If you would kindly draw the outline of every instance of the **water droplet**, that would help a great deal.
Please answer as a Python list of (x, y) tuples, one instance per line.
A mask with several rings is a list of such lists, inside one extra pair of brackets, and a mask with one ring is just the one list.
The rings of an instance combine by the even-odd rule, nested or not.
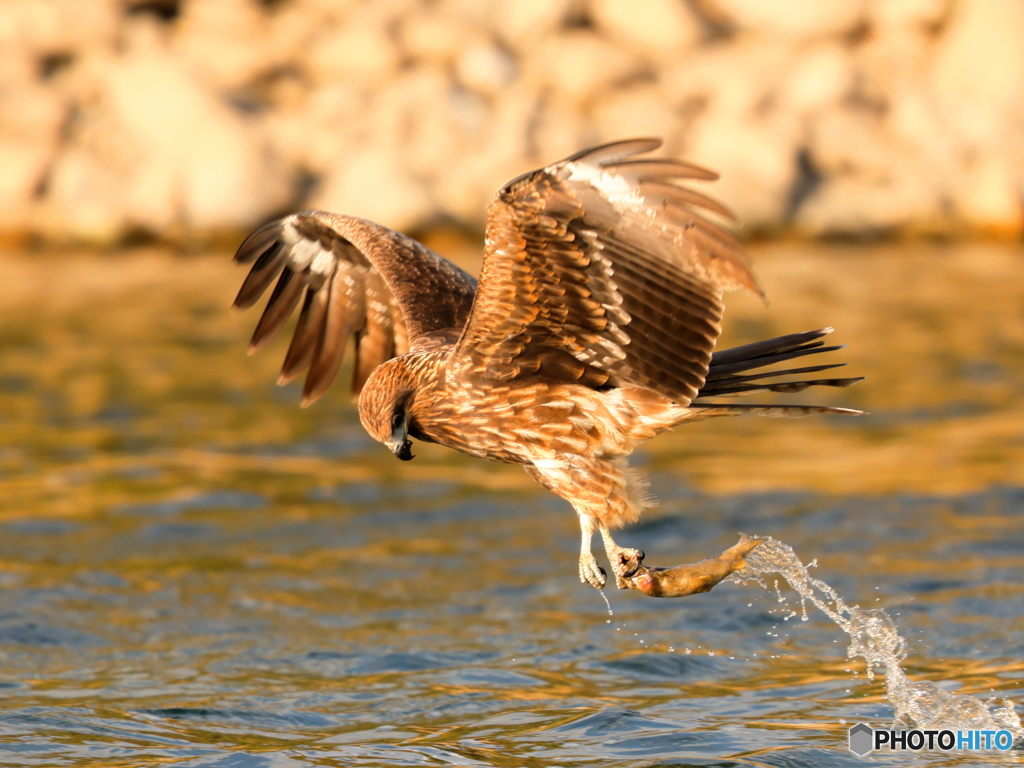
[[(765, 576), (778, 573), (801, 596), (801, 620), (806, 621), (806, 601), (810, 601), (850, 637), (849, 658), (862, 657), (866, 662), (864, 673), (868, 680), (873, 680), (876, 668), (885, 670), (886, 696), (893, 705), (895, 719), (913, 723), (930, 723), (941, 713), (944, 727), (952, 729), (1007, 729), (1018, 736), (1024, 736), (1024, 731), (1011, 701), (998, 708), (991, 700), (987, 703), (965, 694), (953, 694), (930, 682), (912, 682), (899, 663), (906, 657), (906, 641), (898, 632), (892, 618), (881, 608), (865, 609), (849, 605), (825, 582), (810, 576), (807, 569), (818, 564), (803, 565), (789, 546), (770, 538), (747, 556), (747, 567), (729, 577), (736, 582), (753, 581), (766, 588)], [(773, 585), (781, 603), (785, 602), (776, 579)], [(852, 677), (860, 678), (855, 670)], [(794, 611), (786, 619), (798, 614)], [(768, 636), (779, 637), (769, 631)], [(782, 655), (769, 655), (774, 659)]]

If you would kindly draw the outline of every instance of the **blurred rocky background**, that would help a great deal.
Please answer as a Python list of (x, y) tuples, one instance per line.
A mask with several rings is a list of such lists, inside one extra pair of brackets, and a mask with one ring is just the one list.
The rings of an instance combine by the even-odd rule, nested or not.
[(724, 175), (713, 191), (738, 212), (746, 233), (852, 236), (977, 234), (1020, 237), (1024, 194), (1024, 2), (1011, 0), (305, 0), (3, 0), (0, 4), (0, 236), (9, 241), (112, 243), (139, 236), (181, 239), (236, 233), (283, 211), (315, 206), (364, 216), (404, 230), (447, 224), (478, 230), (487, 198), (507, 179), (593, 143), (638, 135), (664, 135), (668, 152), (717, 169)]

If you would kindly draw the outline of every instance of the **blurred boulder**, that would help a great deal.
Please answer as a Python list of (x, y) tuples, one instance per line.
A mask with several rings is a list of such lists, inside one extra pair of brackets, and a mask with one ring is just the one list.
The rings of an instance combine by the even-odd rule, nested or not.
[(38, 83), (31, 73), (18, 72), (12, 67), (3, 72), (3, 86), (0, 90), (0, 198), (0, 230), (19, 228), (31, 216), (33, 204), (42, 193), (51, 158), (59, 145), (62, 126), (68, 118), (67, 109), (58, 94)]
[(664, 137), (670, 146), (678, 146), (678, 137), (680, 122), (678, 110), (673, 108), (672, 103), (663, 88), (653, 83), (637, 83), (624, 86), (611, 91), (595, 105), (591, 112), (590, 121), (596, 134), (600, 136), (619, 136), (623, 137), (648, 135)]
[(588, 30), (570, 29), (547, 38), (537, 51), (524, 65), (523, 77), (538, 93), (564, 104), (568, 107), (581, 105), (614, 85), (643, 74), (649, 68), (636, 54)]
[(949, 22), (949, 31), (938, 43), (930, 80), (943, 126), (956, 134), (963, 178), (952, 192), (956, 213), (962, 220), (992, 231), (1006, 230), (1020, 235), (1024, 189), (1024, 145), (1021, 134), (1024, 129), (1024, 5), (1014, 0), (964, 0), (956, 5)]
[(865, 21), (866, 5), (865, 0), (779, 0), (768, 2), (761, 0), (706, 0), (732, 25), (743, 30), (776, 37), (801, 39), (817, 37), (847, 35), (855, 31)]
[(700, 21), (692, 12), (687, 4), (673, 0), (590, 0), (589, 9), (598, 30), (612, 41), (618, 42), (634, 51), (638, 55), (660, 61), (671, 61), (700, 41), (704, 33)]
[(456, 71), (459, 81), (468, 88), (499, 99), (505, 87), (514, 80), (517, 74), (515, 63), (509, 54), (498, 46), (489, 42), (482, 42), (462, 50), (456, 61)]
[(483, 30), (462, 17), (442, 15), (434, 6), (428, 6), (399, 21), (398, 40), (402, 52), (413, 60), (446, 64), (451, 65), (458, 61), (467, 51), (487, 43), (487, 35)]
[(511, 50), (518, 52), (525, 56), (532, 56), (537, 48), (551, 35), (564, 28), (576, 9), (576, 0), (495, 0), (491, 5), (490, 26), (503, 43)]
[(326, 179), (321, 190), (313, 200), (314, 207), (335, 211), (376, 221), (388, 222), (397, 229), (407, 229), (428, 219), (431, 214), (430, 200), (424, 185), (400, 165), (398, 158), (387, 146), (374, 147), (362, 147)]
[(1021, 233), (1024, 182), (1024, 6), (1017, 0), (632, 0), (43, 0), (16, 0), (0, 8), (0, 232), (109, 241), (139, 229), (170, 238), (251, 227), (274, 212), (316, 205), (375, 218), (391, 226), (413, 228), (447, 217), (479, 229), (487, 200), (508, 178), (591, 144), (632, 135), (662, 135), (668, 152), (721, 171), (722, 179), (708, 190), (738, 212), (745, 230), (813, 235)]
[(253, 40), (267, 39), (270, 21), (252, 0), (204, 0), (184, 4), (182, 13), (176, 22), (174, 35), (168, 41), (175, 60), (189, 63), (192, 70), (202, 77), (211, 89), (237, 88), (256, 77), (260, 71), (278, 63), (285, 52), (276, 47), (253, 45)]
[(317, 32), (307, 52), (307, 67), (315, 82), (322, 85), (338, 82), (354, 81), (367, 86), (375, 86), (386, 82), (397, 73), (400, 63), (401, 55), (393, 36), (382, 22), (381, 15), (369, 6), (368, 10), (351, 15), (336, 27)]
[(30, 64), (38, 64), (41, 57), (57, 54), (73, 55), (88, 48), (109, 47), (116, 42), (119, 12), (123, 6), (119, 0), (91, 0), (84, 2), (77, 0), (10, 0), (0, 4), (0, 54), (4, 59), (21, 58)]
[(202, 231), (245, 226), (286, 202), (288, 192), (279, 169), (266, 156), (258, 133), (203, 85), (203, 80), (169, 50), (160, 30), (141, 20), (128, 27), (123, 54), (99, 53), (82, 66), (71, 90), (80, 95), (65, 143), (55, 155), (38, 221), (45, 232), (105, 241), (133, 228), (156, 233)]

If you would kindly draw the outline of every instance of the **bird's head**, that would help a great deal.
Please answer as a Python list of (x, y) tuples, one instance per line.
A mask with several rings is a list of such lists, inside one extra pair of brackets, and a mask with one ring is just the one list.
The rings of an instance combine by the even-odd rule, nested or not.
[(410, 412), (414, 399), (415, 389), (406, 383), (394, 364), (396, 360), (390, 360), (373, 371), (360, 392), (358, 407), (361, 423), (371, 437), (387, 446), (399, 460), (407, 461), (413, 458), (411, 441), (409, 437), (410, 421)]

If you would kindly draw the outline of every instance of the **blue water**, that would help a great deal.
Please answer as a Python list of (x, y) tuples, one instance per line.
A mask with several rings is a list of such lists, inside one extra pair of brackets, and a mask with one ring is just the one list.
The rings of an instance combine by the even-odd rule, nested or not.
[[(0, 694), (0, 763), (15, 765), (133, 765), (165, 761), (188, 766), (389, 765), (844, 765), (856, 759), (845, 749), (844, 723), (888, 723), (893, 715), (879, 682), (866, 683), (862, 664), (845, 660), (845, 637), (818, 615), (800, 623), (772, 592), (729, 584), (685, 600), (652, 601), (634, 593), (610, 594), (615, 614), (609, 618), (600, 597), (575, 581), (573, 519), (538, 492), (509, 498), (453, 485), (405, 510), (402, 486), (373, 498), (357, 485), (350, 501), (340, 488), (302, 509), (271, 498), (217, 491), (180, 501), (116, 508), (86, 520), (15, 522), (0, 526), (0, 652), (4, 662)], [(818, 554), (820, 575), (862, 605), (885, 605), (911, 642), (908, 672), (956, 690), (1021, 697), (1024, 650), (1024, 590), (1020, 583), (1024, 489), (1008, 488), (954, 497), (834, 498), (789, 494), (673, 498), (671, 486), (656, 478), (666, 509), (625, 536), (655, 563), (676, 552), (698, 557), (725, 546), (736, 529), (771, 530), (799, 550)], [(973, 533), (950, 540), (932, 524), (936, 519)]]
[[(225, 308), (239, 276), (221, 268), (221, 256), (151, 259), (152, 276), (113, 296), (66, 289), (60, 302), (5, 303), (0, 313), (0, 766), (299, 766), (839, 766), (864, 764), (846, 749), (846, 728), (859, 721), (885, 727), (893, 717), (881, 678), (867, 681), (862, 661), (846, 659), (847, 637), (818, 613), (801, 622), (795, 596), (780, 604), (773, 588), (722, 584), (710, 593), (671, 601), (609, 591), (613, 617), (598, 594), (576, 580), (578, 530), (571, 510), (512, 467), (499, 467), (426, 447), (406, 465), (365, 436), (342, 392), (303, 412), (296, 391), (272, 386), (281, 348), (251, 359), (243, 353), (251, 318), (228, 315)], [(1024, 308), (1016, 255), (981, 270), (973, 252), (947, 268), (950, 291), (934, 287), (940, 271), (914, 270), (924, 282), (908, 306), (897, 310), (886, 287), (872, 304), (858, 277), (873, 270), (881, 286), (896, 286), (909, 262), (841, 255), (829, 262), (839, 293), (828, 302), (829, 322), (848, 327), (849, 358), (870, 380), (830, 401), (873, 410), (869, 420), (741, 420), (703, 424), (653, 443), (636, 461), (648, 470), (662, 505), (620, 536), (620, 543), (645, 549), (649, 565), (688, 563), (730, 546), (739, 530), (784, 540), (851, 604), (886, 608), (909, 643), (907, 673), (957, 692), (1024, 700), (1024, 479), (1022, 340), (1007, 319)], [(749, 309), (729, 317), (752, 334), (815, 327), (817, 272), (795, 257), (768, 263), (791, 277), (776, 307), (795, 306), (795, 316), (766, 325)], [(874, 757), (875, 765), (979, 765), (1021, 761), (1017, 753)], [(7, 269), (66, 274), (58, 257), (25, 256)]]

